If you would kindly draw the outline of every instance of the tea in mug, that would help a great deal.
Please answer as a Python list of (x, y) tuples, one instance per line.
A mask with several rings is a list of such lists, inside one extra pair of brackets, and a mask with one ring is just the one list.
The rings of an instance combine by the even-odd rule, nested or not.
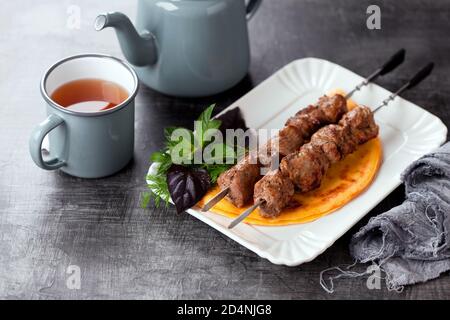
[(125, 88), (113, 82), (100, 79), (78, 79), (64, 84), (57, 88), (51, 95), (51, 99), (62, 107), (75, 111), (82, 112), (96, 112), (113, 108), (123, 102), (128, 98), (129, 94)]

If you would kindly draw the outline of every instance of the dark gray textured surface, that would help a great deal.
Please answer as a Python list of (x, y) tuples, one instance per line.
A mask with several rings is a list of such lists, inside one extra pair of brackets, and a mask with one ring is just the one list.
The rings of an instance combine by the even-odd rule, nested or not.
[[(319, 272), (327, 267), (351, 262), (348, 252), (349, 236), (359, 228), (354, 228), (314, 261), (295, 268), (275, 266), (188, 215), (176, 215), (174, 208), (142, 210), (139, 206), (140, 193), (145, 190), (144, 177), (149, 164), (149, 154), (162, 146), (163, 127), (170, 125), (190, 125), (205, 105), (216, 102), (222, 109), (291, 60), (308, 56), (314, 56), (331, 60), (361, 74), (366, 74), (398, 47), (405, 47), (408, 51), (408, 59), (401, 71), (378, 82), (387, 88), (395, 88), (420, 64), (431, 59), (437, 63), (432, 76), (417, 89), (407, 93), (404, 97), (426, 108), (441, 118), (449, 126), (450, 74), (450, 1), (405, 0), (401, 1), (378, 1), (382, 11), (382, 30), (368, 31), (365, 26), (366, 12), (369, 1), (294, 0), (266, 1), (250, 24), (252, 64), (248, 78), (229, 92), (210, 98), (185, 100), (166, 97), (142, 87), (137, 99), (135, 160), (124, 170), (109, 179), (81, 180), (56, 172), (46, 172), (37, 168), (29, 157), (27, 144), (30, 130), (46, 116), (38, 88), (40, 78), (45, 69), (56, 60), (75, 53), (97, 51), (122, 57), (112, 29), (96, 34), (91, 25), (98, 11), (121, 10), (134, 16), (135, 1), (3, 1), (0, 12), (0, 183), (0, 298), (170, 298), (274, 298), (336, 299), (341, 298), (412, 299), (450, 298), (450, 278), (447, 274), (436, 280), (405, 289), (401, 294), (379, 290), (368, 290), (363, 279), (344, 279), (336, 281), (337, 291), (330, 296), (319, 287)], [(71, 264), (80, 265), (82, 275), (81, 290), (69, 290), (66, 286), (66, 267)], [(399, 188), (371, 212), (368, 217), (387, 210), (403, 200), (403, 189)], [(67, 29), (68, 7), (73, 4), (81, 7), (81, 29)]]

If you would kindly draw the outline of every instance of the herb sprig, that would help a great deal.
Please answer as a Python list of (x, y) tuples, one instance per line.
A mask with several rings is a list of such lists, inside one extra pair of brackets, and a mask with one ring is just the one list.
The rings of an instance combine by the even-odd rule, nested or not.
[[(165, 129), (165, 147), (160, 151), (156, 152), (151, 155), (151, 161), (158, 164), (156, 172), (146, 176), (150, 192), (145, 192), (142, 197), (142, 206), (146, 208), (152, 199), (157, 208), (163, 203), (167, 206), (170, 199), (174, 201), (179, 212), (184, 210), (194, 205), (192, 201), (196, 200), (205, 193), (207, 189), (210, 185), (215, 184), (219, 175), (230, 168), (236, 161), (237, 153), (235, 152), (236, 146), (231, 147), (221, 142), (215, 142), (213, 138), (210, 134), (211, 130), (218, 130), (233, 129), (230, 125), (237, 122), (240, 128), (245, 127), (245, 123), (240, 115), (239, 110), (234, 109), (221, 116), (227, 123), (227, 127), (222, 126), (222, 121), (218, 119), (212, 119), (212, 113), (215, 105), (211, 105), (202, 112), (196, 123), (194, 131), (185, 128), (169, 127)], [(202, 153), (206, 148), (213, 148), (212, 157), (200, 164), (193, 164), (188, 162), (199, 152)], [(182, 158), (189, 163), (182, 165), (185, 169), (181, 170), (179, 163), (174, 164), (171, 157), (180, 145), (180, 143), (184, 143)], [(176, 129), (181, 129), (192, 138), (191, 141), (177, 139), (173, 139), (173, 134)], [(170, 181), (169, 176), (177, 176), (176, 181)], [(201, 172), (205, 172), (209, 177), (209, 181), (205, 181), (205, 175)], [(185, 193), (180, 192), (180, 188), (186, 188)], [(197, 197), (186, 197), (195, 193)], [(194, 190), (186, 190), (189, 188), (194, 188)], [(172, 174), (175, 170), (177, 174)]]

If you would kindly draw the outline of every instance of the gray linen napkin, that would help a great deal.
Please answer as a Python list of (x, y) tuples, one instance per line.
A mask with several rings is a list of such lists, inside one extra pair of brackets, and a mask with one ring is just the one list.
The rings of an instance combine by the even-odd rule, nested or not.
[(441, 273), (450, 270), (450, 141), (434, 152), (424, 156), (409, 166), (403, 173), (401, 178), (405, 185), (406, 193), (406, 199), (403, 204), (373, 218), (353, 236), (350, 245), (350, 252), (356, 261), (363, 263), (370, 262), (378, 264), (385, 273), (388, 288), (398, 288), (402, 286), (426, 281), (438, 277)]

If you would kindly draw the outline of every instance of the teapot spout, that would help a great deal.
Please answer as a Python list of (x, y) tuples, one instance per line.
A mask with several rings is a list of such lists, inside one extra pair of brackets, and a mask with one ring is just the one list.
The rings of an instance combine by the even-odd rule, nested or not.
[(105, 28), (110, 27), (114, 28), (122, 50), (123, 54), (130, 63), (136, 66), (145, 66), (154, 64), (157, 60), (157, 52), (155, 38), (152, 33), (146, 32), (140, 35), (135, 28), (128, 17), (122, 13), (118, 12), (99, 14), (95, 20), (94, 26), (97, 31), (99, 31)]

